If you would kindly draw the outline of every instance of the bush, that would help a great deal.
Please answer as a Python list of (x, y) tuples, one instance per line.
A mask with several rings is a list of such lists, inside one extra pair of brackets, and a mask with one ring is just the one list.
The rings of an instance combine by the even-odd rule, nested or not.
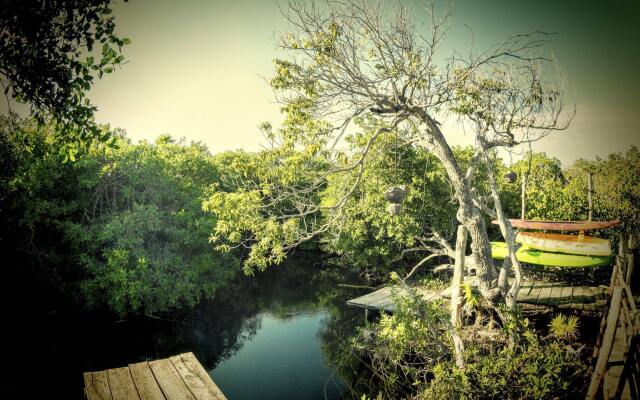
[(564, 399), (576, 398), (585, 386), (587, 374), (587, 367), (572, 348), (565, 346), (561, 341), (540, 341), (533, 332), (529, 331), (524, 334), (525, 342), (513, 348), (501, 347), (494, 349), (476, 345), (467, 350), (465, 356), (466, 362), (465, 371), (456, 370), (451, 364), (440, 364), (434, 368), (434, 378), (420, 394), (417, 398), (430, 399), (541, 399), (553, 398)]

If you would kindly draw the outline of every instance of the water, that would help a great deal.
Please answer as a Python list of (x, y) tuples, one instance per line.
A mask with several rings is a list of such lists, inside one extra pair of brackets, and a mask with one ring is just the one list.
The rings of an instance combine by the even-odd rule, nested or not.
[[(123, 366), (130, 363), (166, 357), (184, 352), (193, 352), (230, 400), (259, 399), (339, 399), (348, 386), (351, 377), (338, 367), (337, 359), (345, 352), (346, 342), (362, 319), (362, 310), (347, 308), (344, 301), (360, 293), (340, 288), (336, 285), (346, 279), (326, 268), (317, 265), (318, 255), (299, 253), (290, 261), (253, 278), (240, 277), (221, 294), (221, 300), (204, 302), (196, 308), (160, 318), (142, 317), (120, 320), (104, 312), (82, 312), (68, 304), (52, 303), (38, 290), (40, 297), (28, 297), (32, 301), (14, 302), (5, 318), (6, 348), (4, 356), (11, 362), (0, 383), (0, 398), (23, 398), (26, 387), (30, 398), (82, 398), (82, 372)], [(39, 385), (33, 385), (33, 376), (38, 378)], [(15, 288), (17, 292), (28, 293), (22, 288)]]
[(336, 375), (334, 370), (324, 357), (319, 335), (329, 315), (326, 310), (307, 313), (296, 313), (289, 318), (284, 318), (266, 313), (258, 316), (260, 327), (253, 338), (234, 355), (209, 372), (228, 399), (323, 399), (338, 399), (345, 386)]

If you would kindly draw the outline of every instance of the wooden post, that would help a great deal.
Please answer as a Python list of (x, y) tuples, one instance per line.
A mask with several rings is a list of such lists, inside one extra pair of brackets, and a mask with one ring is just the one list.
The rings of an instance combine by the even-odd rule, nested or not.
[(621, 235), (619, 243), (618, 253), (614, 263), (610, 285), (612, 289), (611, 300), (607, 314), (603, 316), (600, 331), (603, 336), (599, 336), (594, 349), (594, 355), (597, 359), (586, 397), (587, 400), (595, 400), (598, 396), (602, 381), (606, 372), (609, 359), (614, 340), (622, 304), (622, 297), (624, 289), (619, 282), (618, 274), (623, 274), (626, 261), (627, 251), (627, 239), (625, 235)]
[(526, 207), (526, 193), (527, 175), (529, 175), (525, 173), (522, 177), (521, 194), (521, 219), (525, 221)]
[(635, 265), (635, 252), (638, 247), (638, 243), (637, 236), (633, 235), (629, 236), (629, 241), (627, 255), (627, 268), (625, 276), (625, 283), (629, 286), (631, 283), (631, 279), (633, 276), (633, 272)]
[(598, 352), (598, 356), (597, 360), (588, 390), (586, 400), (592, 400), (597, 398), (599, 388), (605, 373), (613, 344), (618, 318), (620, 313), (622, 298), (623, 288), (616, 284), (613, 290), (611, 301), (611, 305), (606, 320), (606, 328), (603, 337), (601, 346)]
[(593, 213), (593, 206), (592, 195), (593, 189), (592, 178), (592, 174), (590, 171), (588, 174), (588, 221), (592, 221)]
[(450, 320), (455, 330), (461, 325), (461, 309), (460, 288), (463, 281), (464, 273), (466, 246), (468, 233), (466, 228), (462, 225), (458, 225), (457, 232), (455, 252), (456, 257), (455, 259), (454, 270), (451, 288), (451, 315)]

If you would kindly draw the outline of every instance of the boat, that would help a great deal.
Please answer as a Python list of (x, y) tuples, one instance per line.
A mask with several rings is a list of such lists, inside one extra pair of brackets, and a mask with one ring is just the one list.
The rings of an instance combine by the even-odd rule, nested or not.
[(521, 243), (529, 248), (540, 250), (547, 252), (575, 254), (576, 255), (603, 256), (610, 256), (612, 252), (609, 240), (583, 235), (573, 235), (553, 233), (533, 232), (527, 232), (519, 231), (516, 237), (516, 242)]
[[(511, 223), (512, 227), (520, 229), (548, 230), (555, 231), (585, 231), (599, 229), (607, 229), (618, 225), (622, 222), (620, 220), (604, 221), (542, 221), (515, 219), (508, 219)], [(494, 219), (491, 223), (498, 225), (499, 221)]]
[[(609, 265), (612, 260), (612, 256), (598, 256), (582, 255), (548, 252), (523, 246), (516, 252), (516, 256), (519, 261), (530, 264), (569, 268), (594, 267)], [(492, 258), (499, 260), (503, 260), (508, 254), (507, 244), (504, 242), (491, 242), (492, 250)]]

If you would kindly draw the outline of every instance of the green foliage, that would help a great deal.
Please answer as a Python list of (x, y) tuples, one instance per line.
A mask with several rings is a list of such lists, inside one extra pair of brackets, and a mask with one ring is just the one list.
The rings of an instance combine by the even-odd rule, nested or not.
[[(383, 398), (402, 398), (412, 393), (431, 377), (433, 368), (439, 363), (449, 362), (452, 352), (452, 342), (445, 329), (449, 317), (438, 302), (425, 302), (413, 296), (395, 296), (396, 310), (393, 315), (382, 314), (379, 323), (364, 327), (352, 341), (352, 345), (358, 358), (363, 361), (372, 376), (362, 373), (355, 387), (361, 391), (374, 390), (383, 394)], [(372, 388), (369, 384), (369, 379), (374, 382)]]
[(287, 117), (281, 130), (273, 131), (268, 123), (262, 125), (265, 136), (274, 141), (273, 148), (248, 157), (246, 153), (227, 154), (220, 159), (231, 163), (223, 168), (230, 181), (212, 188), (210, 195), (203, 203), (203, 209), (216, 215), (217, 221), (209, 240), (216, 244), (218, 250), (226, 251), (239, 246), (251, 247), (244, 264), (244, 273), (251, 275), (257, 269), (263, 272), (269, 265), (281, 263), (288, 252), (315, 235), (308, 235), (320, 222), (319, 203), (319, 192), (323, 186), (323, 177), (329, 164), (327, 153), (322, 150), (326, 126), (322, 123), (311, 119), (304, 104), (297, 104), (289, 107), (286, 113)]
[(577, 338), (580, 324), (577, 316), (565, 316), (564, 314), (560, 314), (555, 317), (552, 320), (549, 324), (549, 330), (551, 335), (559, 339), (562, 339), (568, 341), (572, 341)]
[(52, 133), (65, 144), (58, 149), (72, 161), (80, 150), (80, 145), (89, 143), (93, 138), (105, 142), (112, 140), (111, 133), (97, 125), (93, 119), (95, 108), (86, 96), (94, 83), (94, 78), (110, 73), (125, 60), (121, 52), (122, 47), (130, 43), (130, 39), (118, 37), (115, 32), (115, 23), (110, 0), (89, 1), (85, 0), (49, 1), (27, 0), (3, 0), (0, 4), (0, 82), (6, 94), (21, 102), (30, 103), (32, 114), (41, 123), (51, 120), (59, 127)]
[[(436, 229), (445, 236), (449, 236), (455, 215), (456, 206), (452, 200), (452, 193), (444, 171), (435, 157), (423, 149), (409, 146), (399, 146), (407, 133), (395, 132), (389, 135), (381, 136), (372, 146), (358, 187), (343, 206), (340, 218), (328, 231), (323, 240), (323, 249), (341, 256), (343, 263), (379, 271), (385, 275), (404, 249), (419, 245), (418, 238), (429, 233), (430, 229)], [(408, 194), (403, 204), (403, 211), (397, 216), (389, 215), (384, 193), (390, 186), (407, 185)], [(330, 204), (336, 202), (343, 195), (342, 187), (353, 185), (358, 176), (354, 175), (330, 179), (326, 189), (322, 194), (323, 203)], [(355, 149), (367, 142), (378, 127), (370, 121), (360, 123), (363, 131), (349, 139)], [(349, 165), (357, 160), (357, 155), (342, 160), (340, 166)], [(412, 262), (417, 258), (413, 255), (405, 259)], [(346, 185), (340, 179), (348, 179)]]
[[(527, 218), (532, 219), (561, 220), (586, 220), (588, 216), (588, 174), (592, 173), (593, 191), (593, 220), (608, 220), (619, 219), (624, 222), (621, 229), (629, 233), (639, 234), (640, 230), (640, 152), (636, 146), (632, 146), (627, 152), (610, 154), (608, 158), (591, 161), (580, 159), (564, 170), (558, 159), (552, 158), (543, 153), (528, 154), (512, 167), (518, 174), (517, 182), (503, 185), (503, 191), (510, 214), (519, 216), (519, 195), (522, 176), (528, 172), (526, 197), (527, 201)], [(613, 231), (597, 233), (611, 236)]]
[(202, 297), (211, 297), (234, 277), (239, 269), (236, 255), (217, 253), (206, 240), (216, 218), (200, 209), (210, 183), (218, 181), (218, 172), (215, 162), (204, 146), (194, 143), (175, 142), (167, 136), (155, 143), (130, 144), (121, 133), (114, 146), (95, 144), (75, 163), (62, 163), (56, 149), (55, 133), (52, 129), (27, 123), (9, 125), (5, 120), (3, 138), (14, 144), (15, 156), (19, 161), (9, 183), (12, 208), (5, 233), (14, 228), (21, 236), (16, 240), (36, 269), (59, 285), (64, 293), (77, 295), (89, 307), (106, 306), (119, 314), (159, 312), (194, 304)]
[(509, 399), (535, 399), (552, 398), (567, 399), (574, 398), (584, 387), (587, 375), (587, 364), (576, 355), (575, 351), (567, 349), (562, 342), (554, 341), (539, 341), (534, 333), (528, 332), (526, 342), (513, 348), (505, 347), (492, 347), (488, 345), (474, 345), (465, 352), (465, 370), (461, 371), (449, 364), (439, 364), (433, 371), (433, 378), (417, 398), (430, 399), (486, 399), (490, 398)]

